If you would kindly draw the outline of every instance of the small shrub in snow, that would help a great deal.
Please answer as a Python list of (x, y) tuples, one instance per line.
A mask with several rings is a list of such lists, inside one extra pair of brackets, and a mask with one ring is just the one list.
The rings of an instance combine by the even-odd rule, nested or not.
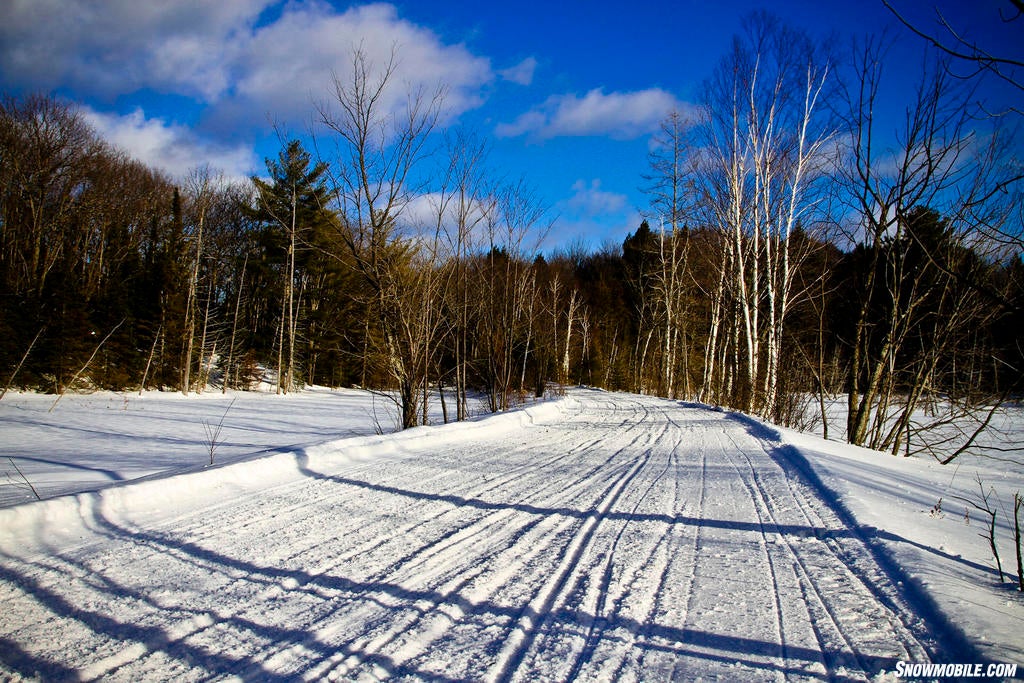
[[(978, 499), (956, 497), (986, 515), (986, 531), (978, 535), (986, 540), (995, 563), (1000, 583), (1006, 580), (999, 552), (997, 535), (998, 495), (994, 487), (986, 487), (979, 474), (976, 478), (979, 488)], [(1024, 548), (1022, 544), (1021, 514), (1024, 510), (1024, 497), (1018, 490), (1013, 497), (1013, 531), (1014, 549), (1017, 566), (1017, 579), (1018, 589), (1024, 593)], [(970, 508), (965, 508), (964, 519), (966, 525), (970, 525)], [(1004, 514), (1009, 515), (1004, 505)], [(936, 507), (942, 505), (940, 500)]]
[(217, 448), (221, 442), (221, 435), (224, 420), (237, 399), (232, 399), (217, 425), (212, 425), (208, 420), (204, 419), (201, 421), (204, 428), (205, 436), (205, 443), (207, 447), (209, 455), (209, 464), (213, 466), (215, 459), (215, 453)]

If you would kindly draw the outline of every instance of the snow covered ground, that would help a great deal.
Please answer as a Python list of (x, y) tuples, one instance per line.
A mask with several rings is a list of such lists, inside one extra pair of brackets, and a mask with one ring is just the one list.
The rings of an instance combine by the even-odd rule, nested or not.
[[(222, 393), (218, 390), (187, 396), (173, 392), (67, 394), (54, 406), (55, 396), (32, 393), (9, 393), (0, 403), (0, 507), (36, 499), (12, 466), (10, 457), (43, 498), (85, 491), (146, 476), (202, 467), (210, 463), (209, 438), (204, 422), (213, 429), (222, 424), (214, 459), (218, 464), (292, 450), (344, 437), (396, 431), (400, 422), (394, 402), (387, 397), (365, 391), (313, 388), (289, 395), (277, 395), (271, 391)], [(442, 423), (441, 405), (434, 396), (430, 404), (432, 421)]]
[[(170, 469), (181, 473), (0, 510), (0, 677), (129, 679), (371, 680), (386, 677), (434, 680), (859, 680), (875, 678), (904, 662), (1024, 662), (1024, 602), (1008, 583), (996, 583), (979, 518), (966, 523), (958, 496), (977, 492), (976, 473), (1004, 494), (1024, 489), (1019, 467), (987, 460), (964, 461), (957, 469), (883, 455), (767, 426), (743, 416), (661, 399), (579, 390), (560, 400), (473, 422), (377, 436), (355, 391), (260, 398), (262, 409), (236, 402), (229, 413), (253, 429), (233, 425), (215, 467), (208, 467), (201, 420), (219, 419), (228, 401), (154, 397), (93, 396), (87, 409), (68, 396), (47, 419), (17, 400), (0, 402), (2, 456), (70, 461), (113, 481)], [(32, 471), (46, 494), (70, 487), (40, 468)], [(343, 401), (353, 401), (361, 415), (344, 417)], [(1013, 570), (1012, 545), (1006, 544), (1003, 567)], [(218, 409), (198, 417), (197, 406), (207, 400)]]

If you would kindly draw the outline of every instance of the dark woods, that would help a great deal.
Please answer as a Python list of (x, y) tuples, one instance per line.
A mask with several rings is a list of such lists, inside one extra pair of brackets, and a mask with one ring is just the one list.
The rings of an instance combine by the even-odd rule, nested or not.
[[(41, 96), (4, 100), (0, 113), (0, 367), (5, 385), (55, 392), (76, 389), (199, 391), (251, 390), (264, 380), (283, 393), (311, 384), (384, 389), (397, 398), (404, 428), (425, 422), (428, 402), (441, 401), (445, 419), (465, 419), (469, 393), (483, 393), (491, 410), (505, 410), (554, 385), (579, 384), (727, 405), (786, 424), (803, 424), (826, 411), (826, 398), (846, 397), (848, 440), (897, 453), (906, 450), (916, 411), (958, 410), (984, 421), (985, 410), (1021, 389), (1024, 271), (1020, 261), (1019, 188), (1003, 184), (998, 135), (982, 142), (938, 109), (961, 106), (940, 76), (909, 105), (899, 154), (871, 148), (872, 87), (833, 88), (824, 59), (798, 34), (772, 43), (763, 36), (782, 29), (761, 18), (708, 82), (701, 113), (667, 117), (650, 156), (651, 217), (618, 244), (540, 254), (549, 215), (525, 184), (495, 181), (479, 139), (436, 131), (441, 96), (417, 95), (397, 117), (376, 96), (392, 77), (390, 66), (380, 75), (355, 54), (351, 82), (335, 82), (333, 105), (319, 111), (333, 154), (321, 162), (297, 141), (286, 141), (261, 178), (234, 185), (203, 169), (175, 182), (103, 142), (72, 106)], [(859, 82), (870, 86), (877, 74), (864, 69)]]

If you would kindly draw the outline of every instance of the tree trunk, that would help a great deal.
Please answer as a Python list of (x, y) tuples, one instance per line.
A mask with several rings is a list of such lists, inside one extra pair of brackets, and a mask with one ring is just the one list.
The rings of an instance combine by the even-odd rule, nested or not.
[(202, 251), (202, 246), (205, 211), (205, 206), (200, 212), (196, 241), (196, 249), (192, 274), (190, 279), (186, 304), (186, 339), (181, 388), (183, 394), (187, 396), (191, 388), (191, 371), (195, 330), (195, 310), (199, 273)]

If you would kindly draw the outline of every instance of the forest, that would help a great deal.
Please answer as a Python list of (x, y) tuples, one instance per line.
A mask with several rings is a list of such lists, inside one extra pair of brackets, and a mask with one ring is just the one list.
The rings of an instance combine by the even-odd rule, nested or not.
[[(918, 83), (903, 87), (898, 131), (882, 125), (885, 42), (866, 38), (840, 60), (806, 34), (760, 14), (751, 19), (705, 84), (693, 111), (668, 113), (650, 146), (649, 173), (640, 179), (651, 201), (643, 224), (623, 227), (623, 240), (594, 249), (575, 244), (543, 252), (544, 239), (558, 224), (527, 179), (510, 179), (489, 165), (487, 137), (444, 122), (444, 91), (407, 93), (394, 107), (398, 60), (374, 65), (357, 49), (347, 72), (326, 86), (313, 142), (281, 134), (279, 154), (248, 182), (230, 182), (205, 166), (177, 179), (145, 165), (100, 138), (72, 103), (48, 94), (4, 97), (0, 110), (0, 371), (5, 387), (54, 392), (96, 389), (195, 392), (252, 389), (267, 378), (281, 394), (312, 384), (384, 391), (399, 405), (403, 428), (425, 423), (428, 402), (441, 401), (446, 421), (469, 418), (467, 396), (482, 395), (491, 411), (502, 411), (563, 385), (575, 384), (705, 402), (797, 426), (824, 414), (828, 400), (845, 399), (847, 441), (898, 454), (928, 448), (927, 429), (967, 416), (980, 432), (998, 405), (1017, 398), (1022, 385), (1024, 281), (1021, 177), (1013, 117), (981, 115), (973, 80), (956, 79), (941, 55), (932, 55)], [(956, 448), (968, 448), (977, 432), (968, 428)]]

